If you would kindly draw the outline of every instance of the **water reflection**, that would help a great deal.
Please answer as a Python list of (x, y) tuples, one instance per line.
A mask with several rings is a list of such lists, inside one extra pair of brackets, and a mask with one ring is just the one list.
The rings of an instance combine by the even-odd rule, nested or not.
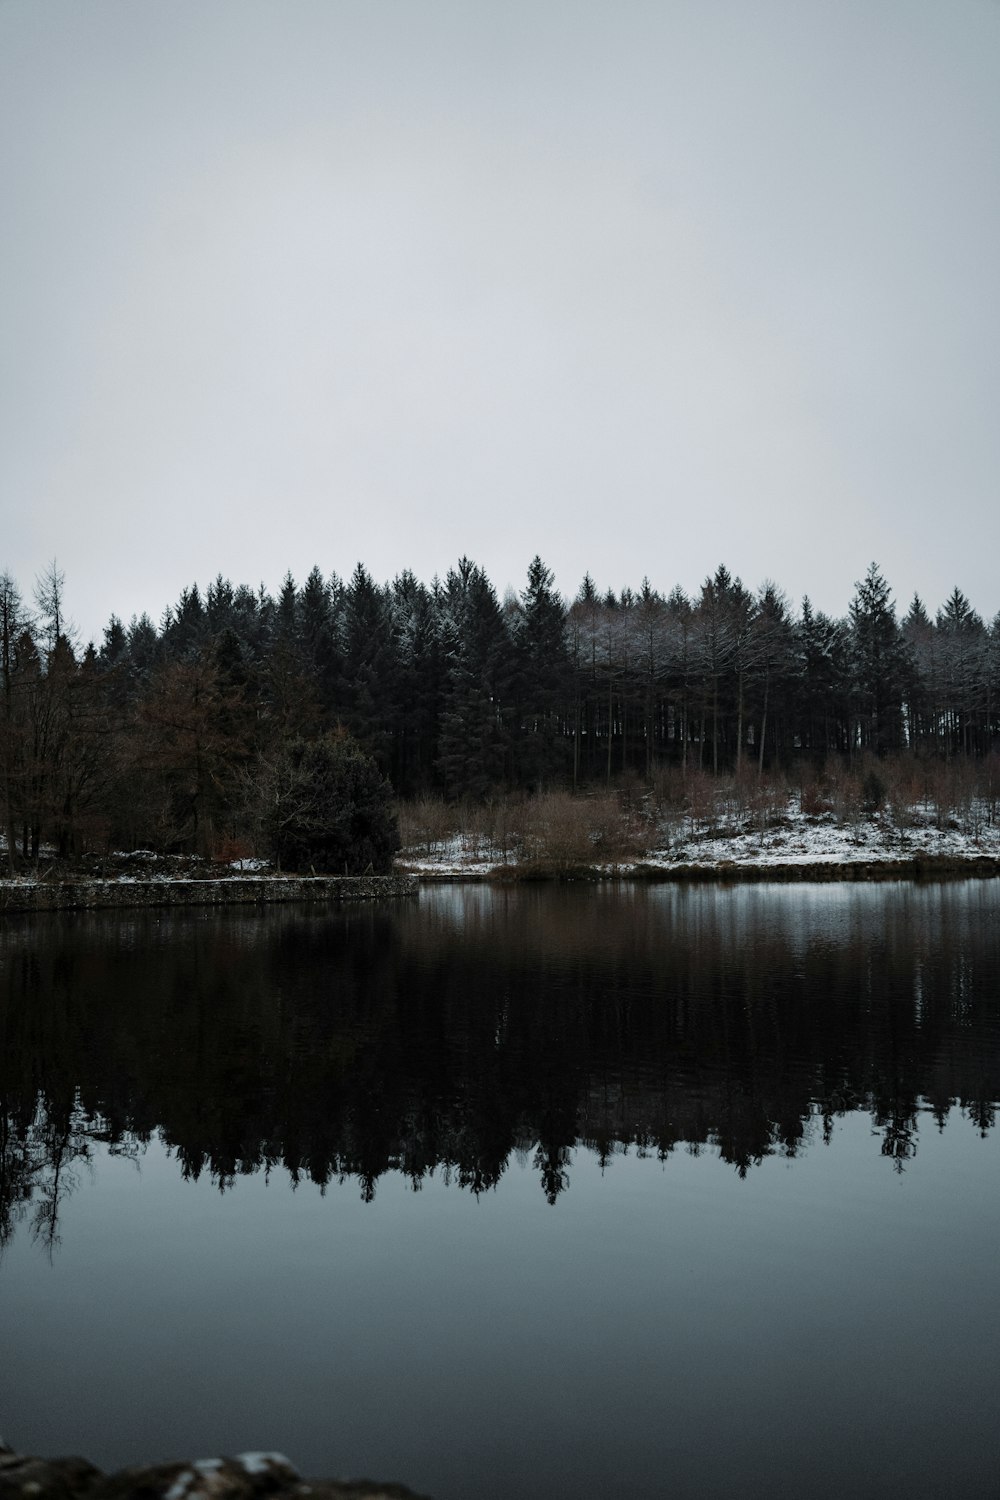
[(416, 1189), (432, 1171), (477, 1194), (494, 1187), (514, 1154), (531, 1162), (552, 1204), (571, 1186), (573, 1149), (583, 1144), (606, 1165), (625, 1149), (656, 1155), (711, 1149), (743, 1176), (770, 1154), (792, 1157), (830, 1137), (836, 1118), (856, 1110), (870, 1114), (876, 1149), (900, 1172), (918, 1151), (920, 1131), (958, 1113), (981, 1134), (993, 1129), (1000, 1088), (1000, 952), (997, 883), (929, 887), (515, 890), (457, 887), (426, 891), (419, 902), (335, 911), (311, 909), (7, 920), (0, 941), (0, 1246), (21, 1222), (49, 1248), (58, 1243), (59, 1207), (86, 1168), (96, 1141), (136, 1157), (157, 1133), (187, 1178), (208, 1173), (223, 1191), (242, 1174), (285, 1168), (293, 1183), (354, 1179), (368, 1201), (388, 1170), (403, 1172)]

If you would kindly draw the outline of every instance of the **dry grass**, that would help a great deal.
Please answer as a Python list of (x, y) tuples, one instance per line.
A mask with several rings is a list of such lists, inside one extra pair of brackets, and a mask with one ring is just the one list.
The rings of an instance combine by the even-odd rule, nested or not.
[(654, 851), (661, 853), (694, 838), (766, 833), (787, 824), (790, 797), (808, 818), (832, 817), (847, 828), (874, 818), (899, 832), (929, 823), (975, 836), (988, 824), (1000, 821), (1000, 754), (983, 761), (926, 761), (902, 755), (884, 761), (865, 755), (853, 761), (832, 757), (818, 770), (804, 766), (794, 779), (780, 772), (759, 776), (755, 767), (746, 765), (739, 775), (714, 777), (702, 769), (659, 768), (649, 784), (634, 779), (617, 790), (573, 794), (562, 790), (535, 796), (500, 796), (481, 803), (449, 804), (439, 797), (424, 796), (398, 806), (402, 850), (428, 858), (448, 850), (458, 860), (514, 863), (558, 871), (636, 863)]
[(400, 802), (396, 809), (402, 848), (431, 857), (444, 844), (448, 842), (457, 830), (459, 822), (457, 809), (438, 797), (426, 795), (408, 802)]
[(564, 792), (553, 792), (534, 797), (496, 798), (481, 804), (450, 804), (429, 796), (399, 806), (398, 813), (403, 851), (431, 857), (451, 841), (458, 840), (464, 857), (504, 864), (514, 859), (548, 865), (561, 869), (598, 864), (615, 865), (642, 857), (655, 841), (655, 828), (647, 810), (617, 793), (577, 796)]

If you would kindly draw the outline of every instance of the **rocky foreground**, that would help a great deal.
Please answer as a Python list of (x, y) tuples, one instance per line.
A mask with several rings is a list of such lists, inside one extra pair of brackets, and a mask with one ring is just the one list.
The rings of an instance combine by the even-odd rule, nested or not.
[(256, 1500), (256, 1496), (284, 1500), (308, 1496), (318, 1500), (428, 1500), (400, 1485), (366, 1481), (305, 1480), (283, 1455), (272, 1453), (246, 1453), (233, 1457), (213, 1458), (124, 1469), (107, 1475), (82, 1457), (46, 1459), (18, 1454), (0, 1442), (0, 1500), (134, 1500)]

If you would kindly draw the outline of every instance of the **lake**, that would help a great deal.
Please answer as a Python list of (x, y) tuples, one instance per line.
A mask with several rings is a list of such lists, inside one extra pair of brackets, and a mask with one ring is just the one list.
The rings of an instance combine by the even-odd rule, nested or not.
[(1000, 921), (1000, 882), (921, 885), (425, 887), (417, 900), (370, 905), (7, 918), (0, 926), (0, 1432), (23, 1452), (81, 1452), (103, 1467), (262, 1448), (283, 1450), (304, 1473), (395, 1478), (440, 1500), (601, 1496), (995, 1496), (1000, 1493)]

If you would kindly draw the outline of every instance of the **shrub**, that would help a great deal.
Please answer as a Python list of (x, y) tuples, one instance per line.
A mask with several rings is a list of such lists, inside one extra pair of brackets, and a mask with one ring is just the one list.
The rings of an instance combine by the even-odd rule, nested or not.
[(404, 848), (408, 850), (420, 849), (428, 856), (451, 838), (459, 821), (453, 807), (445, 803), (443, 799), (426, 793), (408, 803), (400, 803), (397, 810), (400, 836)]
[(331, 735), (314, 741), (295, 740), (288, 744), (271, 768), (265, 789), (264, 830), (269, 850), (280, 869), (340, 874), (388, 873), (400, 842), (390, 787), (370, 757), (348, 737)]
[(884, 780), (880, 772), (872, 766), (864, 771), (862, 781), (862, 803), (865, 813), (872, 814), (882, 809), (886, 800), (886, 789)]
[(832, 811), (832, 804), (825, 790), (818, 780), (808, 780), (803, 783), (800, 795), (800, 810), (805, 816), (818, 817)]

